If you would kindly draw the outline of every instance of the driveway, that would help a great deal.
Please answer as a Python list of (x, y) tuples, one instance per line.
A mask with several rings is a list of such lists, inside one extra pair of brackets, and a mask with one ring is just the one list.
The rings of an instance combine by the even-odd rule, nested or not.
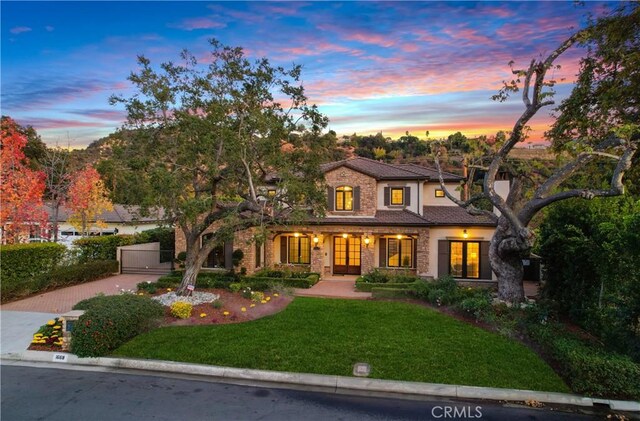
[(148, 281), (154, 282), (162, 275), (130, 274), (114, 276), (91, 282), (72, 286), (40, 294), (24, 299), (5, 304), (0, 307), (1, 311), (14, 311), (35, 312), (52, 313), (61, 314), (70, 311), (75, 304), (84, 299), (93, 297), (97, 294), (112, 295), (118, 294), (122, 289), (127, 290), (135, 290), (138, 283)]

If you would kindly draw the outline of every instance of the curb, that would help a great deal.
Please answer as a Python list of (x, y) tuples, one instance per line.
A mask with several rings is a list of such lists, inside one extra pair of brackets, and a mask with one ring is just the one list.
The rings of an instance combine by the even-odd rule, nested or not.
[[(393, 395), (397, 397), (440, 397), (505, 401), (518, 401), (533, 400), (544, 403), (588, 407), (599, 405), (608, 405), (611, 410), (640, 412), (640, 402), (590, 398), (577, 395), (563, 393), (455, 385), (386, 380), (329, 375), (324, 375), (235, 368), (165, 361), (102, 357), (98, 358), (80, 358), (72, 354), (63, 354), (39, 351), (25, 351), (21, 353), (0, 354), (0, 360), (7, 361), (42, 362), (81, 366), (94, 366), (108, 368), (202, 376), (230, 381), (271, 383), (288, 388), (299, 386), (328, 392), (344, 394)], [(64, 362), (55, 358), (61, 355), (67, 356)]]

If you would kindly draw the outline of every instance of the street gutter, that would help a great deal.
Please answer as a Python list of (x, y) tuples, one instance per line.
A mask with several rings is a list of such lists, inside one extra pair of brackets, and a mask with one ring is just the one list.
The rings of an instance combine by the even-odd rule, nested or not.
[(572, 394), (511, 389), (386, 380), (353, 377), (247, 369), (165, 361), (105, 357), (95, 358), (80, 358), (72, 354), (37, 351), (26, 351), (19, 353), (9, 353), (0, 355), (0, 360), (8, 362), (54, 363), (58, 365), (111, 368), (182, 375), (194, 375), (229, 383), (244, 384), (261, 384), (292, 389), (321, 391), (342, 394), (352, 394), (415, 399), (419, 398), (436, 397), (459, 399), (477, 399), (499, 401), (514, 401), (519, 402), (531, 400), (547, 404), (557, 404), (584, 407), (591, 407), (595, 405), (608, 405), (611, 410), (634, 412), (640, 412), (640, 402), (592, 398)]

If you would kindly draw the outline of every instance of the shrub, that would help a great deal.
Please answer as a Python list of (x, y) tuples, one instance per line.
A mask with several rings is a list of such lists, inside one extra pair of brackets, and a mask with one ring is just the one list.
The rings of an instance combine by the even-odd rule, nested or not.
[(379, 284), (383, 284), (389, 282), (390, 278), (389, 274), (380, 270), (376, 268), (366, 274), (362, 275), (359, 279), (360, 282), (369, 283)]
[(216, 299), (211, 303), (213, 308), (215, 309), (219, 309), (223, 308), (224, 304), (222, 300), (218, 299)]
[(71, 343), (71, 351), (80, 357), (97, 357), (105, 355), (135, 336), (155, 326), (156, 322), (163, 314), (163, 306), (149, 297), (127, 294), (111, 296), (99, 296), (81, 301), (74, 306), (74, 310), (86, 310), (85, 314), (79, 318), (74, 327)]
[(82, 283), (93, 281), (105, 277), (109, 276), (118, 271), (118, 262), (114, 260), (97, 260), (73, 265), (57, 267), (49, 273), (42, 276), (41, 279), (42, 289), (55, 288)]
[(0, 257), (1, 261), (0, 270), (2, 302), (8, 301), (10, 299), (31, 293), (35, 291), (33, 283), (37, 281), (40, 276), (49, 272), (61, 262), (64, 256), (66, 250), (64, 246), (56, 243), (35, 243), (31, 244), (21, 244), (0, 246)]
[(251, 293), (251, 297), (250, 297), (253, 302), (261, 302), (263, 299), (264, 301), (265, 294), (262, 292), (258, 291), (254, 291)]
[(493, 315), (493, 310), (491, 297), (486, 292), (483, 294), (477, 294), (473, 296), (463, 299), (455, 306), (460, 310), (469, 315), (474, 317), (477, 320), (486, 320)]
[(374, 298), (404, 298), (413, 297), (414, 293), (410, 289), (402, 288), (375, 287), (371, 289), (373, 299)]
[[(135, 242), (136, 244), (152, 242), (159, 242), (161, 250), (175, 250), (175, 233), (174, 228), (160, 227), (152, 229), (148, 230), (145, 230), (135, 235)], [(186, 258), (186, 251), (185, 256)]]
[(244, 257), (244, 253), (241, 249), (237, 249), (232, 252), (232, 263), (234, 267), (237, 267), (240, 263)]
[(190, 303), (185, 302), (181, 301), (175, 301), (170, 307), (171, 314), (175, 317), (182, 319), (186, 319), (190, 317), (192, 313), (193, 307)]
[(157, 290), (158, 286), (157, 283), (153, 283), (153, 282), (148, 281), (146, 282), (142, 282), (137, 284), (137, 291), (142, 292), (142, 291), (146, 292), (150, 294), (154, 294)]
[(357, 291), (364, 292), (372, 292), (373, 289), (378, 288), (408, 289), (411, 288), (412, 290), (412, 295), (414, 295), (413, 288), (416, 283), (415, 281), (408, 283), (374, 283), (356, 282), (355, 286)]
[(117, 256), (117, 247), (135, 244), (135, 237), (132, 235), (111, 235), (109, 236), (101, 236), (81, 238), (74, 241), (74, 245), (76, 245), (80, 251), (79, 256), (80, 261), (84, 262), (92, 260), (116, 260)]
[(232, 292), (236, 293), (240, 291), (242, 288), (242, 284), (238, 283), (231, 283), (229, 286), (229, 290)]

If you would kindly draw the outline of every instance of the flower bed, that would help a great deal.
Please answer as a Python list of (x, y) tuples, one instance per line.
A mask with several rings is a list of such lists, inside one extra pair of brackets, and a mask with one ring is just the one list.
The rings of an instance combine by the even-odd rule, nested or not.
[(30, 350), (53, 351), (62, 351), (62, 321), (59, 317), (54, 319), (50, 320), (44, 325), (40, 327), (34, 335), (31, 343), (28, 349)]

